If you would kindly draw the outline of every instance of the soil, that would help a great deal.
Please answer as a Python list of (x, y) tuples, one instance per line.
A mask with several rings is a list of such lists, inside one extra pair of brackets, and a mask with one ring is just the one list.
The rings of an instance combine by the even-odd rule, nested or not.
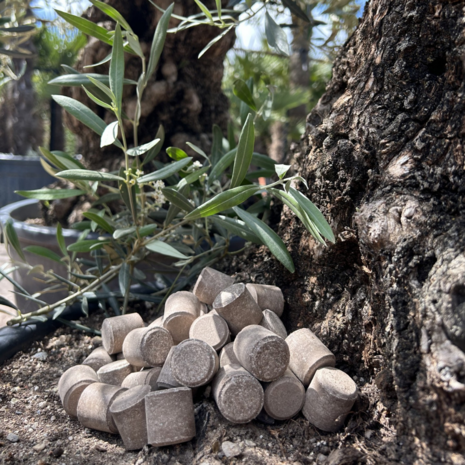
[[(334, 434), (323, 433), (309, 424), (301, 414), (292, 420), (270, 424), (256, 420), (246, 425), (232, 425), (222, 417), (213, 401), (208, 386), (195, 400), (197, 437), (193, 440), (177, 446), (158, 448), (147, 446), (140, 451), (126, 452), (119, 436), (82, 428), (77, 420), (70, 418), (63, 409), (57, 391), (57, 383), (62, 373), (71, 366), (81, 363), (88, 354), (101, 343), (100, 337), (93, 336), (63, 326), (39, 342), (35, 342), (27, 352), (20, 352), (0, 367), (0, 463), (39, 464), (195, 464), (245, 463), (252, 464), (326, 464), (389, 463), (389, 456), (395, 453), (396, 447), (387, 415), (381, 415), (379, 421), (370, 420), (365, 413), (377, 389), (374, 379), (355, 379), (360, 387), (360, 397), (341, 432)], [(234, 458), (225, 457), (221, 445), (227, 441), (237, 444), (242, 452)], [(104, 315), (97, 313), (80, 322), (99, 330)], [(155, 308), (137, 308), (146, 322), (155, 318)], [(10, 432), (19, 436), (18, 442), (11, 442), (8, 438)]]

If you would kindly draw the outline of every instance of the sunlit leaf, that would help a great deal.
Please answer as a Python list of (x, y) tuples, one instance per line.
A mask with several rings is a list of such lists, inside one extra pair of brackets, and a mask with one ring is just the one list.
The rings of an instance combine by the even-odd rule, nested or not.
[(28, 246), (23, 249), (26, 251), (35, 254), (54, 261), (60, 263), (64, 263), (61, 261), (61, 257), (54, 252), (44, 247), (40, 246)]
[(124, 178), (110, 173), (103, 172), (99, 172), (88, 170), (70, 170), (59, 172), (55, 176), (74, 181), (124, 181)]
[(188, 157), (187, 153), (181, 149), (176, 147), (167, 147), (166, 152), (170, 158), (175, 159), (173, 160), (178, 161)]
[(144, 183), (152, 182), (153, 181), (166, 179), (179, 171), (191, 163), (193, 157), (188, 157), (178, 161), (170, 164), (154, 172), (141, 177), (137, 180), (139, 184)]
[(116, 121), (111, 123), (107, 126), (102, 134), (101, 138), (100, 147), (104, 147), (113, 144), (117, 138), (118, 132), (118, 121)]
[(266, 14), (265, 25), (265, 30), (268, 43), (271, 48), (275, 49), (278, 53), (282, 53), (283, 55), (290, 56), (290, 50), (285, 31), (276, 23), (267, 10)]
[(166, 243), (161, 241), (156, 240), (150, 242), (146, 244), (146, 248), (151, 251), (158, 253), (162, 255), (168, 256), (181, 259), (188, 259), (188, 257), (180, 252), (170, 245)]
[(255, 137), (253, 118), (250, 113), (240, 135), (236, 156), (234, 162), (233, 172), (231, 182), (231, 188), (237, 187), (241, 184), (245, 177), (248, 169), (252, 160)]
[(149, 151), (160, 143), (160, 140), (161, 139), (157, 138), (150, 142), (137, 147), (132, 148), (127, 150), (128, 155), (133, 156), (139, 156)]
[(233, 85), (233, 93), (242, 101), (255, 111), (257, 111), (257, 107), (255, 101), (251, 92), (249, 88), (245, 82), (241, 79), (237, 79)]
[(37, 189), (39, 190), (21, 191), (15, 191), (15, 193), (27, 198), (41, 200), (52, 200), (68, 198), (77, 196), (85, 194), (85, 192), (81, 190), (75, 189)]

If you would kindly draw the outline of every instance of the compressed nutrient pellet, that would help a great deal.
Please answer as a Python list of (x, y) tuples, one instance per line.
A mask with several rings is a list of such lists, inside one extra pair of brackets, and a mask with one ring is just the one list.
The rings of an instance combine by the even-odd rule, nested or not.
[(172, 347), (169, 352), (166, 360), (158, 377), (157, 384), (159, 388), (168, 389), (172, 388), (181, 387), (182, 385), (178, 382), (176, 380), (173, 376), (171, 368), (171, 361), (173, 353), (175, 347)]
[(314, 333), (307, 328), (304, 328), (291, 333), (286, 339), (290, 352), (290, 360), (289, 367), (305, 386), (308, 386), (316, 370), (322, 367), (335, 366), (335, 357), (332, 353), (320, 340)]
[(134, 371), (133, 367), (128, 361), (124, 360), (118, 360), (102, 367), (97, 371), (97, 374), (100, 382), (112, 385), (120, 386), (125, 378)]
[(232, 342), (223, 347), (223, 348), (220, 353), (219, 362), (220, 360), (220, 367), (223, 367), (227, 365), (235, 364), (240, 365), (240, 363), (236, 356), (234, 352), (234, 343)]
[(298, 378), (294, 375), (290, 369), (287, 369), (283, 376), (277, 380), (267, 384), (265, 388), (264, 407), (266, 413), (272, 418), (279, 420), (285, 420), (293, 417), (300, 412), (304, 404), (305, 398), (305, 388)]
[(345, 373), (335, 368), (328, 367), (318, 369), (315, 374), (306, 393), (305, 403), (302, 411), (307, 420), (321, 430), (329, 432), (335, 432), (340, 429), (347, 415), (350, 411), (358, 395), (358, 390), (354, 381)]
[(231, 286), (219, 293), (213, 303), (213, 308), (219, 315), (225, 319), (233, 335), (238, 334), (244, 327), (251, 325), (258, 325), (262, 319), (263, 315), (261, 310), (244, 284), (240, 283)]
[(102, 347), (98, 347), (92, 351), (89, 355), (81, 364), (89, 366), (96, 371), (103, 366), (110, 363), (114, 361), (114, 357), (108, 354), (106, 350)]
[(201, 302), (211, 305), (219, 293), (234, 283), (234, 279), (227, 275), (209, 267), (205, 267), (202, 271), (199, 276), (194, 287), (193, 293), (198, 297)]
[(163, 316), (160, 316), (151, 323), (148, 327), (148, 328), (159, 327), (163, 327)]
[(266, 308), (263, 312), (263, 318), (259, 325), (271, 331), (284, 339), (287, 337), (287, 332), (284, 325), (276, 313)]
[(121, 385), (123, 387), (130, 389), (136, 386), (143, 385), (147, 385), (153, 390), (158, 390), (158, 383), (157, 383), (159, 375), (162, 369), (161, 367), (154, 367), (149, 370), (145, 370), (132, 373), (127, 376), (123, 381)]
[(91, 384), (98, 382), (98, 377), (95, 371), (90, 366), (84, 365), (77, 365), (65, 371), (60, 378), (58, 385), (58, 393), (64, 409), (70, 416), (75, 417), (77, 416), (77, 406), (81, 395), (85, 388)]
[(110, 411), (119, 433), (123, 441), (126, 450), (133, 450), (140, 449), (147, 444), (147, 430), (145, 404), (146, 395), (150, 392), (150, 386), (144, 385), (134, 387), (119, 395), (110, 407)]
[(134, 329), (144, 327), (144, 323), (141, 317), (138, 313), (133, 313), (124, 315), (107, 318), (103, 321), (101, 329), (102, 337), (102, 343), (104, 348), (110, 355), (122, 352), (122, 347), (125, 337)]
[(170, 362), (171, 372), (176, 381), (184, 386), (192, 388), (199, 387), (208, 384), (213, 378), (217, 372), (219, 367), (219, 360), (216, 351), (207, 343), (203, 341), (194, 339), (190, 339), (184, 341), (174, 348)]
[(202, 340), (206, 342), (217, 351), (221, 349), (226, 344), (230, 338), (230, 333), (228, 325), (224, 319), (218, 315), (212, 314), (206, 314), (200, 317), (195, 320), (190, 329), (189, 336), (192, 339)]
[(168, 330), (171, 334), (175, 344), (177, 344), (184, 340), (189, 338), (189, 333), (190, 327), (195, 319), (200, 315), (200, 302), (194, 294), (186, 291), (180, 291), (171, 295), (167, 300), (165, 304), (163, 322), (164, 328)]
[(90, 385), (84, 390), (78, 403), (77, 414), (78, 419), (82, 426), (89, 428), (114, 434), (118, 432), (117, 428), (110, 412), (110, 407), (119, 395), (127, 390), (121, 387), (102, 383), (95, 383)]
[(271, 382), (281, 377), (286, 370), (289, 364), (289, 349), (284, 339), (259, 325), (252, 325), (243, 329), (237, 336), (234, 342), (234, 352), (241, 365), (259, 380), (265, 382)]
[(258, 416), (263, 407), (264, 401), (264, 392), (262, 386), (252, 375), (239, 365), (232, 364), (222, 367), (219, 371), (212, 384), (212, 390), (213, 396), (222, 415), (231, 422), (239, 424), (249, 422)]
[(192, 393), (191, 389), (184, 387), (180, 387), (166, 390), (151, 392), (145, 397), (147, 433), (148, 444), (158, 447), (182, 443), (191, 440), (196, 434)]
[(150, 367), (163, 365), (170, 349), (174, 344), (173, 339), (169, 331), (161, 327), (154, 327), (150, 328), (138, 328), (130, 332), (126, 337), (123, 344), (123, 353), (126, 360), (132, 365), (136, 367)]
[(262, 310), (268, 309), (272, 311), (278, 315), (278, 317), (281, 317), (284, 309), (284, 297), (282, 292), (279, 287), (270, 285), (250, 284), (250, 283), (246, 285), (249, 291), (261, 309)]

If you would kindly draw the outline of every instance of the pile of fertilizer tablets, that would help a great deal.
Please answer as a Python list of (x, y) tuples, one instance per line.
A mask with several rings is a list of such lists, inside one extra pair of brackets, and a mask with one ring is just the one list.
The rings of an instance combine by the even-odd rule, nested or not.
[(140, 315), (135, 313), (105, 319), (101, 327), (103, 347), (96, 348), (81, 364), (68, 369), (60, 378), (58, 390), (65, 411), (71, 416), (76, 417), (84, 427), (121, 435), (126, 450), (140, 449), (147, 444), (160, 447), (190, 441), (196, 435), (193, 399), (196, 390), (211, 384), (213, 397), (221, 414), (229, 421), (237, 424), (249, 422), (261, 414), (276, 420), (286, 420), (294, 417), (301, 411), (308, 421), (323, 431), (333, 432), (339, 429), (358, 396), (357, 386), (347, 374), (335, 368), (335, 355), (308, 329), (300, 329), (288, 335), (280, 319), (284, 308), (284, 296), (277, 286), (237, 283), (229, 276), (207, 267), (201, 273), (192, 292), (181, 291), (173, 294), (166, 301), (163, 316), (146, 326)]

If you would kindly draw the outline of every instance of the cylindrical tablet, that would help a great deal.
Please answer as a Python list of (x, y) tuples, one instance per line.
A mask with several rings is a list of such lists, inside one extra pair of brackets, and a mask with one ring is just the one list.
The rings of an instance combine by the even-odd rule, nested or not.
[(173, 339), (169, 331), (160, 327), (153, 327), (151, 328), (139, 328), (132, 331), (127, 335), (123, 344), (123, 353), (126, 360), (134, 366), (139, 367), (145, 367), (162, 366), (170, 349), (174, 344)]
[(159, 327), (163, 327), (163, 316), (160, 316), (151, 323), (149, 324), (148, 328)]
[(217, 353), (210, 345), (203, 341), (194, 339), (190, 339), (184, 341), (174, 348), (170, 362), (172, 375), (181, 385), (192, 388), (199, 387), (207, 384), (212, 380), (219, 368), (219, 361)]
[(281, 317), (283, 312), (284, 306), (284, 297), (282, 292), (279, 287), (270, 285), (250, 284), (250, 283), (246, 285), (251, 294), (262, 310), (268, 309), (272, 311), (278, 315), (278, 317)]
[(211, 305), (219, 293), (234, 283), (234, 279), (227, 275), (209, 267), (205, 267), (202, 271), (199, 276), (194, 287), (193, 293), (198, 297), (201, 302)]
[(134, 329), (144, 327), (144, 323), (141, 316), (137, 313), (128, 314), (107, 318), (103, 321), (101, 329), (103, 346), (110, 355), (122, 352), (122, 346), (126, 335)]
[(98, 377), (95, 371), (90, 366), (84, 365), (77, 365), (65, 371), (60, 378), (58, 385), (58, 393), (64, 409), (70, 416), (75, 417), (77, 416), (77, 407), (79, 399), (82, 393), (87, 386), (98, 381)]
[(180, 291), (171, 295), (167, 300), (165, 304), (163, 323), (164, 328), (168, 330), (171, 334), (175, 344), (177, 344), (184, 340), (189, 338), (189, 333), (190, 327), (195, 319), (200, 315), (200, 302), (194, 294), (186, 291)]
[(294, 375), (290, 369), (287, 369), (283, 377), (266, 385), (264, 389), (265, 393), (264, 404), (264, 409), (269, 416), (277, 420), (285, 420), (293, 417), (300, 412), (304, 404), (305, 398), (305, 389), (299, 379)]
[(129, 389), (141, 385), (147, 385), (151, 387), (151, 390), (155, 390), (159, 389), (157, 382), (160, 373), (163, 367), (155, 367), (150, 369), (136, 372), (129, 374), (122, 382), (121, 386)]
[(221, 368), (212, 383), (212, 391), (214, 398), (221, 413), (230, 422), (239, 424), (249, 422), (258, 416), (263, 407), (264, 401), (264, 392), (260, 383), (249, 373), (243, 368), (238, 365), (233, 364)]
[(307, 391), (305, 403), (302, 412), (308, 421), (323, 431), (332, 432), (339, 430), (358, 396), (358, 390), (354, 381), (345, 373), (335, 368), (329, 367), (318, 369), (315, 374)]
[(201, 302), (199, 317), (205, 315), (210, 312), (209, 311), (208, 307), (205, 303)]
[(284, 339), (259, 325), (252, 325), (243, 329), (237, 336), (234, 342), (234, 352), (241, 365), (259, 380), (265, 382), (271, 382), (281, 377), (286, 370), (289, 364), (289, 349)]
[(96, 371), (103, 366), (110, 363), (114, 361), (114, 358), (110, 355), (107, 352), (103, 347), (98, 347), (92, 351), (81, 364), (89, 366)]
[(305, 386), (308, 386), (316, 370), (322, 367), (335, 366), (335, 357), (332, 353), (320, 340), (313, 332), (305, 327), (290, 334), (286, 339), (290, 352), (290, 360), (289, 367)]
[(78, 419), (82, 426), (89, 428), (114, 434), (118, 432), (117, 428), (110, 412), (110, 408), (112, 404), (119, 395), (127, 390), (119, 386), (110, 385), (102, 383), (95, 383), (90, 385), (84, 390), (78, 403), (77, 414)]
[(125, 378), (135, 370), (130, 363), (124, 359), (122, 360), (118, 360), (102, 367), (97, 371), (97, 374), (100, 382), (103, 383), (113, 385), (120, 386)]
[(212, 314), (207, 314), (200, 317), (195, 320), (190, 329), (189, 335), (190, 339), (195, 339), (205, 341), (216, 350), (220, 350), (228, 341), (230, 337), (229, 327), (224, 319), (218, 315)]
[(145, 404), (146, 395), (150, 392), (150, 386), (145, 385), (143, 386), (137, 386), (121, 394), (113, 403), (110, 408), (110, 411), (119, 433), (123, 441), (126, 450), (134, 450), (143, 448), (147, 443), (147, 430)]
[(284, 325), (276, 313), (266, 308), (263, 312), (263, 317), (260, 323), (260, 325), (276, 334), (282, 338), (286, 340), (287, 332)]
[(220, 353), (220, 367), (223, 367), (227, 365), (235, 364), (240, 366), (240, 363), (236, 356), (234, 352), (234, 343), (232, 342), (224, 346)]
[(175, 347), (171, 347), (170, 351), (158, 377), (157, 384), (159, 388), (166, 389), (174, 388), (183, 386), (173, 377), (171, 366), (171, 361), (172, 357)]
[(258, 325), (263, 317), (261, 309), (252, 297), (245, 284), (239, 283), (231, 286), (219, 293), (213, 303), (213, 308), (219, 315), (225, 319), (233, 335), (238, 334), (244, 327), (251, 325)]
[(152, 392), (147, 394), (145, 400), (148, 444), (158, 447), (182, 443), (191, 440), (196, 434), (192, 393), (191, 389), (184, 387), (170, 389)]

